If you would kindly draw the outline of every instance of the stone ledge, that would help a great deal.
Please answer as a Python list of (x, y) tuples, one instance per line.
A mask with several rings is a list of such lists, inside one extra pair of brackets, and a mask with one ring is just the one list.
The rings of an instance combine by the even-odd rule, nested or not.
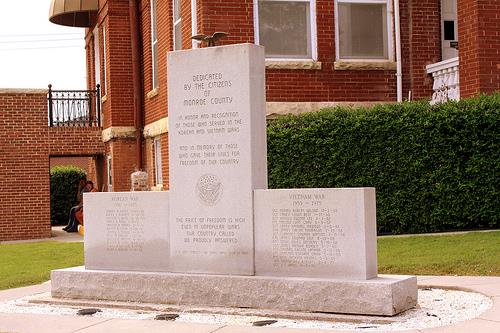
[(135, 138), (135, 134), (136, 130), (135, 127), (128, 127), (125, 126), (121, 127), (111, 127), (107, 128), (102, 131), (102, 141), (105, 143), (112, 140), (113, 139), (134, 138)]
[(335, 107), (339, 106), (346, 107), (370, 107), (376, 104), (387, 103), (387, 102), (374, 101), (370, 102), (266, 102), (266, 117), (269, 119), (277, 118), (278, 116), (290, 114), (296, 115), (304, 113), (318, 111), (323, 108), (330, 107)]
[(168, 133), (168, 117), (164, 117), (152, 123), (148, 124), (144, 126), (143, 134), (144, 138), (152, 138), (158, 136), (162, 134)]
[(94, 300), (107, 300), (157, 303), (178, 305), (209, 306), (308, 312), (323, 312), (391, 316), (411, 308), (417, 304), (417, 277), (403, 276), (382, 276), (369, 280), (341, 280), (298, 278), (281, 278), (277, 277), (189, 274), (117, 271), (108, 271), (86, 270), (83, 266), (66, 269), (51, 271), (52, 297)]
[(266, 60), (265, 65), (266, 69), (284, 69), (307, 70), (322, 70), (322, 63), (317, 61), (311, 60)]
[(47, 94), (49, 90), (47, 89), (43, 89), (25, 88), (0, 88), (0, 94)]
[(382, 61), (378, 62), (374, 61), (335, 61), (334, 64), (334, 70), (396, 70), (397, 66), (396, 62), (390, 61)]
[(153, 89), (147, 93), (147, 98), (150, 99), (158, 95), (159, 91), (157, 86), (156, 88)]

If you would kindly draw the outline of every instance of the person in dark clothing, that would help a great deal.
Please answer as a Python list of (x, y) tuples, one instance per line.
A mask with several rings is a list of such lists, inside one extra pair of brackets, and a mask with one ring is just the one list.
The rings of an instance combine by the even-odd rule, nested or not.
[(75, 215), (78, 210), (83, 206), (83, 193), (86, 192), (86, 187), (87, 183), (86, 179), (81, 179), (78, 186), (77, 195), (77, 200), (78, 204), (70, 209), (69, 215), (69, 219), (68, 223), (63, 229), (64, 231), (71, 232), (76, 232), (77, 227), (78, 223), (75, 220)]

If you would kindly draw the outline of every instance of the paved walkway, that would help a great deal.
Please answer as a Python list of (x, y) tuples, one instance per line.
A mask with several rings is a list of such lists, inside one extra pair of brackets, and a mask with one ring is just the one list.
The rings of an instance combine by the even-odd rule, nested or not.
[(76, 232), (69, 233), (63, 230), (62, 231), (63, 226), (55, 226), (51, 228), (51, 238), (37, 239), (24, 240), (16, 241), (0, 241), (0, 244), (9, 244), (24, 243), (28, 243), (48, 241), (73, 242), (83, 242), (83, 236)]
[[(106, 319), (102, 318), (57, 315), (21, 314), (10, 314), (0, 313), (0, 332), (37, 333), (68, 333), (72, 332), (85, 333), (109, 332), (151, 333), (161, 332), (176, 333), (305, 333), (324, 333), (355, 332), (353, 331), (323, 330), (309, 329), (305, 330), (280, 328), (236, 326), (198, 324), (145, 320)], [(493, 307), (475, 319), (448, 326), (429, 329), (401, 331), (407, 333), (500, 333), (500, 277), (489, 277), (419, 276), (418, 281), (420, 287), (435, 287), (457, 289), (478, 292), (488, 296), (493, 300)], [(0, 291), (0, 302), (17, 299), (22, 297), (50, 292), (50, 282), (39, 285), (8, 290)]]

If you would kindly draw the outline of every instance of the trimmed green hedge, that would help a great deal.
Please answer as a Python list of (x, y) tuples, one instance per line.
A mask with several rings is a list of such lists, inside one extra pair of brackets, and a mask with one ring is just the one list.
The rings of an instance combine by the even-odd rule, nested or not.
[(86, 175), (82, 169), (72, 166), (58, 166), (52, 168), (50, 171), (50, 183), (51, 225), (66, 225), (68, 222), (68, 218), (69, 210), (78, 203), (76, 194), (78, 190), (78, 185), (81, 178), (85, 179)]
[(375, 187), (377, 192), (377, 221), (379, 233), (413, 233), (500, 227), (500, 94), (432, 106), (425, 102), (417, 102), (376, 106), (370, 109), (361, 108), (357, 109), (335, 108), (297, 116), (287, 116), (268, 122), (268, 163), (270, 188), (337, 187)]

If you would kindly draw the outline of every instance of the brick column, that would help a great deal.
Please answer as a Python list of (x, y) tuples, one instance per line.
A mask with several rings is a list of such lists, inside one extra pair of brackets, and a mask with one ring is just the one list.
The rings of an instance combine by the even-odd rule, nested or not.
[(47, 238), (51, 236), (50, 219), (50, 187), (47, 108), (47, 90), (11, 90), (0, 90), (0, 130), (2, 134), (0, 138), (0, 178), (2, 182), (2, 191), (0, 191), (0, 241), (27, 239)]
[(468, 97), (482, 92), (489, 93), (500, 89), (500, 2), (488, 0), (458, 0), (458, 27), (460, 70), (460, 91), (461, 97)]
[(440, 14), (441, 10), (440, 5), (440, 0), (411, 0), (409, 5), (410, 15), (410, 30), (409, 34), (410, 42), (409, 41), (410, 48), (409, 52), (410, 58), (411, 88), (414, 99), (426, 98), (430, 98), (433, 92), (432, 87), (433, 81), (426, 71), (426, 65), (441, 61), (441, 45)]

